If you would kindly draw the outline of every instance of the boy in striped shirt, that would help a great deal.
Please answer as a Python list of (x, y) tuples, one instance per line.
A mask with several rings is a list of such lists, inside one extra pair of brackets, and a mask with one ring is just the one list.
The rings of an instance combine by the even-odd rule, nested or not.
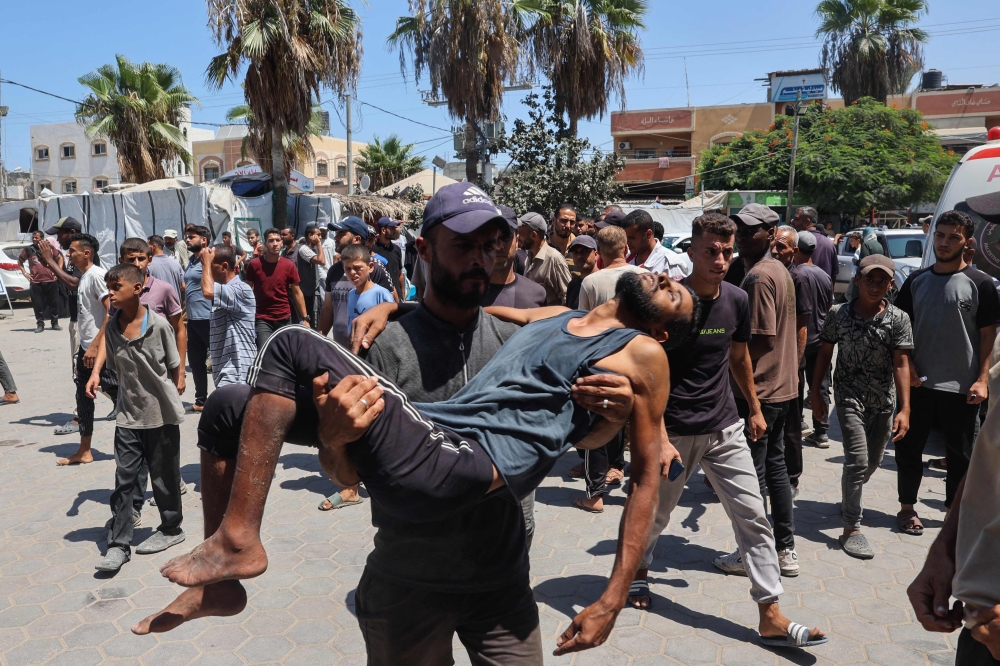
[(221, 244), (213, 247), (204, 247), (201, 252), (202, 265), (211, 268), (202, 272), (202, 291), (204, 296), (212, 305), (210, 332), (210, 351), (214, 384), (216, 388), (229, 384), (246, 382), (247, 372), (257, 353), (255, 325), (256, 303), (252, 288), (240, 279), (236, 272), (236, 258), (234, 248)]

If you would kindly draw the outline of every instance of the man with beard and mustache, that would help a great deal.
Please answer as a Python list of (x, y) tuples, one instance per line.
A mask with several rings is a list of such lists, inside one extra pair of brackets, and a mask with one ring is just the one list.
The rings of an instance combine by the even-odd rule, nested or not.
[(987, 274), (966, 264), (963, 255), (975, 231), (975, 223), (967, 213), (949, 210), (939, 216), (933, 231), (935, 265), (911, 273), (901, 288), (894, 305), (911, 317), (914, 347), (910, 364), (911, 402), (911, 429), (896, 446), (900, 511), (896, 519), (901, 532), (917, 535), (924, 531), (914, 508), (923, 472), (922, 454), (931, 428), (940, 427), (945, 435), (947, 468), (945, 507), (951, 506), (960, 482), (968, 470), (979, 406), (988, 396), (988, 374), (1000, 311), (1000, 300), (992, 280)]
[(763, 435), (753, 437), (749, 427), (750, 405), (734, 382), (738, 415), (746, 422), (745, 433), (754, 462), (762, 495), (768, 494), (781, 575), (797, 576), (800, 569), (795, 549), (792, 495), (785, 459), (784, 440), (784, 425), (798, 394), (798, 335), (795, 290), (791, 276), (786, 268), (770, 254), (780, 217), (768, 207), (760, 204), (749, 204), (731, 218), (736, 224), (735, 244), (745, 271), (741, 287), (748, 295), (752, 339), (748, 343), (754, 370), (754, 383), (766, 424)]
[(550, 223), (550, 231), (547, 239), (550, 246), (562, 253), (573, 277), (578, 277), (579, 273), (574, 266), (569, 250), (569, 246), (575, 238), (574, 230), (577, 220), (577, 212), (571, 204), (563, 204), (553, 213)]
[[(525, 525), (521, 507), (504, 495), (493, 495), (445, 519), (427, 519), (418, 524), (378, 515), (378, 533), (364, 573), (365, 589), (377, 588), (383, 599), (399, 601), (398, 610), (364, 623), (373, 633), (364, 633), (371, 663), (447, 663), (456, 632), (471, 653), (488, 654), (496, 664), (541, 664), (543, 660), (537, 609), (530, 590)], [(386, 327), (388, 316), (410, 304), (382, 304), (355, 319), (354, 351), (371, 349), (367, 360), (377, 370), (390, 375), (408, 399), (429, 402), (450, 399), (486, 365), (518, 327), (497, 320), (479, 307), (495, 262), (498, 222), (495, 215), (467, 234), (459, 234), (443, 225), (417, 240), (421, 261), (428, 269), (428, 283), (423, 304)], [(206, 537), (215, 532), (226, 509), (236, 459), (212, 450), (212, 438), (228, 423), (238, 437), (247, 396), (225, 388), (212, 394), (200, 433)], [(164, 614), (150, 617), (132, 629), (138, 633), (167, 631), (181, 623), (246, 601), (245, 591), (232, 581), (186, 591)], [(624, 425), (633, 403), (632, 387), (623, 376), (604, 374), (579, 379), (572, 391), (578, 405)], [(343, 408), (344, 428), (352, 428), (370, 413), (356, 413), (375, 381), (353, 383), (345, 379), (342, 384), (357, 396)], [(442, 187), (428, 205), (424, 220), (446, 199), (463, 201), (467, 183)], [(338, 231), (338, 240), (362, 243), (358, 218), (347, 218), (339, 224), (350, 232)], [(303, 433), (316, 440), (316, 413)], [(309, 386), (301, 407), (315, 412)], [(472, 202), (473, 211), (485, 207)]]
[[(350, 347), (351, 337), (348, 322), (348, 295), (353, 286), (345, 274), (343, 266), (339, 259), (339, 255), (347, 246), (355, 244), (365, 244), (367, 237), (367, 225), (357, 216), (350, 216), (337, 223), (330, 225), (334, 232), (336, 256), (331, 255), (331, 264), (326, 277), (324, 301), (319, 320), (319, 330), (326, 336), (333, 329), (333, 340), (345, 347)], [(385, 288), (391, 292), (393, 288), (391, 279), (381, 262), (375, 262), (370, 278), (376, 284)]]
[(543, 217), (537, 213), (530, 212), (519, 217), (518, 246), (529, 254), (529, 259), (524, 276), (543, 287), (547, 294), (546, 305), (565, 305), (566, 289), (572, 277), (564, 254), (546, 241), (546, 224)]
[(192, 254), (184, 273), (184, 295), (187, 318), (187, 359), (191, 368), (195, 386), (195, 401), (191, 409), (197, 412), (201, 412), (207, 398), (208, 384), (207, 361), (209, 357), (212, 303), (205, 298), (201, 288), (202, 283), (203, 265), (200, 258), (201, 250), (210, 243), (210, 231), (206, 226), (188, 225), (185, 230), (186, 247)]
[(500, 237), (496, 263), (490, 276), (490, 283), (480, 304), (484, 307), (493, 305), (518, 308), (532, 308), (545, 306), (546, 293), (543, 287), (519, 274), (517, 270), (517, 254), (519, 250), (516, 243), (518, 226), (516, 213), (510, 208), (502, 205), (498, 207), (511, 228), (511, 234)]

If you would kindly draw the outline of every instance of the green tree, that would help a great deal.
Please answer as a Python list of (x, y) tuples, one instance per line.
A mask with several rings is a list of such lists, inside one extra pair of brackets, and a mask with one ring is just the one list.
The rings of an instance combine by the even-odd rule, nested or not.
[(625, 109), (625, 80), (634, 73), (641, 73), (643, 68), (643, 53), (637, 32), (645, 27), (643, 21), (649, 6), (645, 0), (548, 0), (545, 11), (534, 25), (533, 34), (536, 57), (548, 76), (554, 92), (557, 112), (568, 114), (570, 135), (576, 137), (579, 118), (589, 119), (606, 113), (612, 97), (617, 97)]
[(313, 113), (313, 100), (321, 97), (321, 86), (327, 86), (343, 96), (356, 85), (362, 53), (359, 17), (344, 0), (208, 0), (209, 24), (216, 42), (225, 51), (211, 60), (206, 72), (210, 87), (221, 88), (226, 80), (236, 78), (245, 65), (244, 96), (252, 118), (249, 128), (255, 145), (270, 144), (270, 154), (257, 155), (262, 168), (271, 172), (274, 191), (274, 225), (282, 229), (287, 223), (287, 180), (284, 135), (306, 136)]
[(368, 175), (371, 180), (370, 191), (377, 191), (422, 170), (425, 162), (423, 157), (413, 155), (414, 144), (403, 144), (398, 135), (392, 134), (383, 143), (376, 135), (360, 152), (360, 156), (356, 163), (358, 172)]
[[(833, 110), (816, 103), (807, 108), (800, 120), (796, 189), (818, 205), (821, 211), (857, 215), (880, 209), (904, 208), (919, 203), (937, 200), (958, 156), (941, 147), (919, 111), (886, 106), (871, 98), (864, 98), (849, 107)], [(764, 189), (783, 190), (787, 188), (793, 116), (779, 116), (769, 129), (749, 132), (729, 144), (716, 145), (703, 152), (699, 164), (699, 174), (706, 189)]]
[(885, 104), (889, 95), (905, 93), (914, 74), (923, 68), (922, 46), (929, 39), (926, 31), (912, 26), (928, 11), (927, 0), (821, 0), (816, 10), (821, 22), (816, 34), (825, 39), (821, 54), (821, 65), (830, 71), (832, 86), (841, 92), (848, 105), (863, 97), (871, 97)]
[(615, 153), (605, 153), (591, 146), (588, 140), (569, 136), (563, 114), (557, 112), (553, 93), (547, 88), (541, 98), (536, 94), (529, 95), (524, 102), (528, 108), (529, 122), (516, 119), (512, 134), (502, 137), (499, 149), (510, 156), (511, 162), (502, 174), (492, 193), (497, 202), (511, 207), (520, 215), (532, 210), (548, 217), (559, 205), (569, 202), (580, 210), (589, 210), (617, 200), (622, 196), (623, 189), (615, 180), (616, 174), (624, 168), (625, 159)]
[[(419, 82), (424, 73), (428, 74), (432, 96), (444, 96), (450, 115), (466, 123), (465, 146), (475, 146), (477, 142), (476, 124), (499, 120), (504, 85), (518, 81), (532, 70), (533, 61), (523, 56), (520, 40), (545, 0), (411, 0), (411, 14), (397, 19), (396, 30), (388, 37), (388, 45), (399, 50), (401, 69), (406, 70), (406, 54), (411, 53), (415, 80)], [(466, 179), (476, 183), (478, 156), (476, 149), (466, 149)]]
[(186, 148), (186, 141), (179, 127), (183, 106), (199, 102), (182, 83), (179, 70), (167, 64), (133, 63), (121, 55), (117, 55), (115, 64), (104, 65), (78, 79), (90, 92), (76, 110), (75, 119), (85, 126), (88, 138), (107, 138), (116, 148), (122, 182), (142, 183), (166, 177), (165, 166), (180, 159), (190, 168), (191, 157)]
[[(312, 108), (312, 115), (304, 136), (288, 132), (283, 135), (282, 140), (285, 156), (285, 172), (311, 161), (314, 156), (314, 151), (309, 139), (314, 136), (320, 136), (324, 128), (325, 120), (321, 114), (321, 106), (314, 104)], [(260, 164), (263, 155), (269, 162), (271, 153), (271, 137), (269, 133), (249, 133), (244, 138), (241, 145), (241, 155), (244, 159), (251, 157)], [(249, 106), (244, 104), (229, 109), (226, 115), (227, 122), (255, 126), (256, 122)]]

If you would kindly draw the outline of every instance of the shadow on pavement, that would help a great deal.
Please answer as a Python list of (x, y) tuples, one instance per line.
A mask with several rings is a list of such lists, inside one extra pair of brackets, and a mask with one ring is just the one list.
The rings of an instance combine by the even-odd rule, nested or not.
[[(68, 440), (63, 444), (56, 444), (40, 448), (39, 451), (57, 454), (53, 463), (56, 467), (56, 460), (61, 458), (65, 458), (75, 453), (79, 448), (79, 441), (78, 437), (74, 440)], [(94, 462), (114, 460), (114, 455), (102, 452), (96, 449), (91, 450)], [(79, 465), (65, 466), (71, 468), (79, 467)], [(106, 492), (110, 493), (110, 490)]]
[[(45, 427), (51, 427), (64, 425), (73, 419), (74, 415), (70, 413), (55, 412), (50, 414), (39, 416), (26, 417), (16, 421), (11, 421), (12, 424), (29, 425)], [(78, 433), (73, 433), (73, 435), (78, 435)]]

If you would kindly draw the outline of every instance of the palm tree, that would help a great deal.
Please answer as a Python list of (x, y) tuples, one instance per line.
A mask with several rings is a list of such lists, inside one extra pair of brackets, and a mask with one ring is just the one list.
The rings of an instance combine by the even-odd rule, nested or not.
[(605, 115), (612, 96), (617, 96), (624, 110), (625, 103), (625, 81), (632, 73), (641, 73), (643, 69), (643, 54), (637, 31), (645, 28), (643, 20), (648, 8), (647, 0), (549, 0), (545, 18), (538, 21), (533, 32), (536, 53), (552, 84), (557, 112), (568, 116), (570, 136), (576, 138), (579, 119)]
[[(450, 115), (466, 123), (466, 146), (475, 146), (477, 142), (476, 124), (498, 120), (504, 86), (522, 79), (532, 71), (532, 61), (522, 57), (519, 36), (524, 33), (527, 22), (541, 11), (546, 0), (410, 0), (411, 15), (398, 18), (395, 31), (388, 38), (389, 45), (400, 50), (401, 70), (406, 71), (406, 52), (411, 52), (416, 82), (427, 72), (433, 97), (444, 96)], [(476, 182), (478, 154), (475, 149), (466, 149), (466, 177), (469, 182)]]
[(78, 105), (75, 115), (77, 121), (85, 126), (88, 138), (106, 137), (117, 149), (119, 170), (123, 182), (142, 183), (166, 177), (165, 166), (180, 159), (190, 168), (191, 157), (186, 147), (186, 139), (179, 127), (183, 106), (199, 102), (183, 84), (179, 70), (169, 65), (149, 63), (136, 64), (117, 54), (115, 64), (104, 65), (77, 80), (90, 91), (82, 104)]
[(356, 163), (359, 172), (368, 175), (371, 180), (370, 190), (376, 191), (416, 173), (424, 168), (425, 158), (411, 154), (415, 144), (403, 144), (398, 136), (394, 134), (388, 137), (383, 144), (377, 136), (373, 137), (372, 142), (360, 150), (360, 156)]
[(928, 41), (928, 34), (920, 28), (912, 27), (928, 9), (927, 0), (821, 0), (816, 10), (821, 22), (816, 34), (825, 39), (821, 55), (821, 65), (830, 71), (832, 86), (841, 92), (846, 104), (850, 105), (862, 97), (868, 96), (885, 103), (889, 95), (905, 93), (915, 72), (920, 71), (923, 65), (922, 45)]
[(209, 23), (215, 40), (225, 51), (211, 60), (207, 70), (208, 85), (218, 89), (229, 79), (237, 77), (245, 63), (244, 96), (251, 115), (249, 131), (255, 146), (270, 145), (270, 156), (257, 156), (269, 165), (272, 176), (275, 226), (282, 229), (287, 223), (287, 179), (284, 138), (286, 134), (306, 137), (315, 99), (320, 99), (320, 86), (332, 88), (342, 96), (350, 93), (357, 81), (361, 57), (360, 19), (345, 0), (208, 0)]
[[(288, 132), (283, 135), (282, 140), (285, 157), (285, 173), (296, 167), (311, 161), (314, 156), (314, 151), (309, 139), (314, 136), (320, 136), (324, 128), (325, 120), (321, 114), (322, 110), (321, 106), (313, 104), (312, 115), (304, 135), (298, 135)], [(271, 141), (270, 134), (255, 134), (249, 133), (243, 139), (241, 147), (241, 156), (245, 159), (251, 156), (263, 170), (271, 172)], [(226, 115), (227, 122), (252, 126), (257, 125), (249, 106), (244, 104), (229, 109)]]

